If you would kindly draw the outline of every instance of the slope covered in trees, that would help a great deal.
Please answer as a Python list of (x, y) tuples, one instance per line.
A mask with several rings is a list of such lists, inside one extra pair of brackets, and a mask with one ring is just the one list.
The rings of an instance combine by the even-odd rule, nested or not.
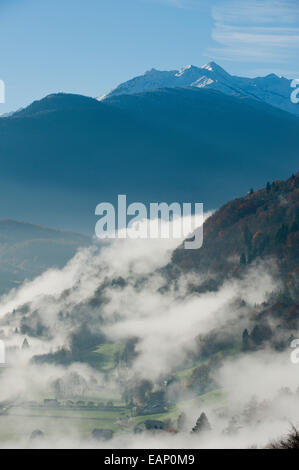
[(290, 287), (295, 289), (298, 274), (299, 238), (299, 174), (291, 176), (287, 181), (276, 181), (267, 184), (265, 188), (255, 192), (251, 192), (244, 197), (233, 200), (222, 207), (206, 220), (204, 227), (204, 240), (202, 248), (198, 250), (185, 250), (181, 246), (173, 253), (171, 268), (177, 268), (188, 271), (193, 270), (208, 273), (212, 273), (219, 278), (223, 278), (229, 275), (241, 275), (244, 268), (258, 259), (265, 259), (274, 258), (279, 266), (279, 270)]

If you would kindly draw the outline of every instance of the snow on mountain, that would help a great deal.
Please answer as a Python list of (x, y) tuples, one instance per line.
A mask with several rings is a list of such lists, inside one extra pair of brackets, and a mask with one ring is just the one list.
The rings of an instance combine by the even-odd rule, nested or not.
[(213, 61), (201, 67), (189, 65), (178, 70), (163, 71), (152, 69), (139, 76), (121, 84), (107, 94), (97, 99), (104, 100), (109, 97), (125, 94), (133, 94), (145, 92), (160, 88), (184, 87), (213, 88), (226, 94), (246, 96), (263, 101), (271, 105), (299, 116), (299, 104), (292, 103), (290, 97), (292, 91), (291, 84), (292, 80), (272, 74), (263, 77), (249, 78), (235, 76), (231, 75)]

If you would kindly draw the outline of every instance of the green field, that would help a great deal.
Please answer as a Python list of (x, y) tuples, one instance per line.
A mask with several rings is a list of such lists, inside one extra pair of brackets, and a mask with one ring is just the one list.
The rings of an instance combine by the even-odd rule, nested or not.
[(236, 347), (235, 348), (222, 351), (215, 354), (214, 354), (207, 359), (198, 361), (193, 364), (192, 367), (182, 369), (175, 372), (174, 376), (179, 380), (183, 382), (187, 381), (191, 376), (194, 369), (200, 366), (205, 364), (208, 365), (211, 360), (216, 359), (218, 358), (219, 360), (225, 357), (233, 356), (239, 353), (240, 349)]
[[(109, 429), (117, 433), (133, 432), (135, 426), (149, 420), (159, 420), (164, 421), (170, 419), (174, 424), (182, 411), (187, 408), (196, 410), (225, 404), (226, 397), (222, 390), (215, 389), (207, 393), (195, 397), (189, 400), (184, 400), (169, 408), (168, 412), (146, 415), (142, 415), (131, 417), (131, 409), (126, 406), (119, 394), (108, 389), (94, 390), (82, 397), (76, 397), (75, 402), (82, 400), (85, 406), (80, 406), (76, 403), (72, 406), (68, 405), (65, 399), (59, 406), (51, 408), (43, 405), (43, 398), (55, 398), (51, 396), (31, 397), (39, 403), (35, 405), (12, 406), (6, 414), (0, 414), (0, 444), (10, 440), (29, 439), (33, 430), (40, 429), (49, 437), (62, 438), (75, 436), (85, 439), (89, 438), (94, 428)], [(86, 352), (86, 359), (89, 364), (99, 370), (106, 372), (113, 370), (117, 365), (124, 351), (125, 345), (121, 343), (106, 343), (98, 346), (95, 350)], [(208, 363), (212, 359), (237, 354), (237, 349), (224, 351), (205, 360), (196, 362), (190, 367), (176, 371), (174, 375), (179, 381), (185, 384), (190, 378), (195, 368)], [(106, 407), (109, 401), (113, 401), (113, 407)], [(88, 405), (88, 401), (95, 402), (94, 406)], [(99, 402), (103, 402), (104, 406), (98, 406)]]
[(99, 345), (96, 350), (86, 352), (82, 357), (82, 360), (86, 361), (89, 365), (99, 370), (106, 371), (106, 372), (116, 367), (118, 362), (118, 358), (123, 354), (125, 347), (124, 343), (105, 343)]

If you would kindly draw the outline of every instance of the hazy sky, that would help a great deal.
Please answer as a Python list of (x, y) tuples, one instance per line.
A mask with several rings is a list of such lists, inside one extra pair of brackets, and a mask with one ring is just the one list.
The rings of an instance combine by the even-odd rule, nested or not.
[(0, 104), (0, 113), (11, 111), (53, 92), (63, 91), (95, 96), (102, 95), (118, 84), (153, 67), (161, 69), (174, 69), (188, 64), (201, 65), (213, 59), (232, 73), (247, 76), (264, 75), (271, 72), (297, 78), (299, 74), (298, 54), (299, 50), (299, 0), (94, 0), (0, 0), (0, 78), (6, 83), (6, 104)]

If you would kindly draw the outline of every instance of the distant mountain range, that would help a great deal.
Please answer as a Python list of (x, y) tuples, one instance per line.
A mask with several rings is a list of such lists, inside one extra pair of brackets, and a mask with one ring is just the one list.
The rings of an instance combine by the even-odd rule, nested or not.
[(225, 94), (217, 89), (190, 87), (161, 88), (136, 94), (109, 95), (102, 101), (80, 95), (64, 94), (52, 94), (9, 116), (0, 119), (0, 217), (27, 220), (49, 226), (66, 228), (78, 232), (92, 234), (96, 221), (94, 210), (99, 202), (116, 202), (118, 194), (126, 194), (129, 202), (203, 202), (206, 209), (213, 209), (238, 196), (246, 194), (252, 186), (256, 189), (263, 186), (267, 180), (286, 178), (298, 169), (299, 141), (299, 117), (243, 94)]
[(143, 74), (121, 84), (114, 89), (109, 93), (99, 98), (101, 100), (125, 94), (133, 94), (146, 92), (161, 88), (178, 87), (190, 87), (214, 89), (229, 95), (244, 96), (259, 100), (271, 105), (299, 116), (299, 104), (295, 104), (291, 102), (290, 97), (292, 91), (291, 84), (292, 80), (272, 74), (263, 77), (249, 78), (240, 77), (231, 75), (213, 61), (200, 67), (190, 65), (177, 70), (167, 71), (163, 71), (152, 69)]
[(23, 222), (12, 220), (0, 220), (0, 295), (28, 280), (32, 279), (51, 267), (61, 268), (69, 259), (73, 257), (77, 249), (80, 247), (88, 246), (91, 242), (90, 238), (79, 234), (66, 231), (62, 231)]

